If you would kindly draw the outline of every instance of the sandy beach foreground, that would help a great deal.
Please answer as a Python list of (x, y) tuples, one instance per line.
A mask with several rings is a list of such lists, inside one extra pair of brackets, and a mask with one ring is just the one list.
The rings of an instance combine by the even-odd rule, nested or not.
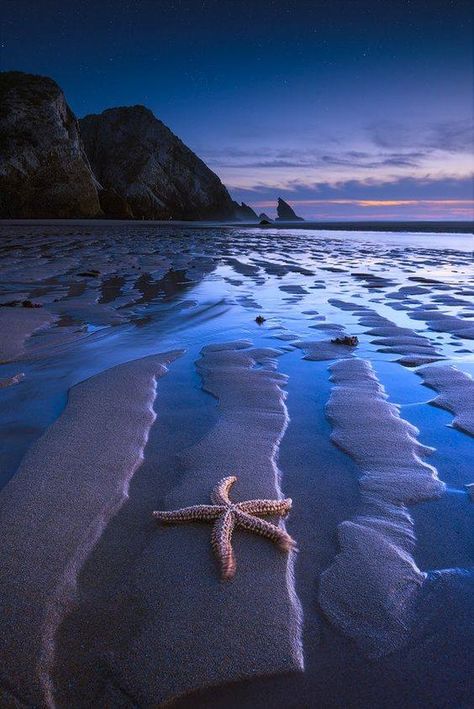
[[(0, 419), (3, 445), (0, 454), (0, 706), (5, 707), (312, 707), (467, 707), (473, 705), (474, 627), (474, 508), (468, 486), (474, 484), (474, 278), (471, 234), (460, 234), (260, 228), (67, 223), (0, 225)], [(222, 477), (237, 476), (232, 501), (293, 498), (287, 519), (270, 518), (296, 540), (298, 548), (287, 553), (263, 537), (236, 529), (232, 538), (237, 570), (232, 580), (221, 580), (208, 524), (160, 525), (151, 512), (210, 503), (210, 492)], [(348, 346), (334, 341), (350, 335), (358, 339)]]

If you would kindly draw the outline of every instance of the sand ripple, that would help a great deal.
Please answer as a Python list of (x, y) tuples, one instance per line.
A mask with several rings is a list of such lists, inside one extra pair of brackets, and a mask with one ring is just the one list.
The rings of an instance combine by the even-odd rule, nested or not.
[[(293, 558), (278, 551), (266, 540), (237, 531), (232, 542), (239, 567), (233, 582), (222, 582), (211, 551), (209, 526), (196, 524), (169, 528), (157, 527), (153, 538), (136, 564), (133, 576), (134, 594), (142, 611), (139, 630), (120, 654), (112, 660), (113, 682), (108, 689), (107, 700), (120, 688), (140, 706), (151, 706), (202, 687), (256, 676), (301, 670), (303, 666), (299, 603), (294, 589)], [(204, 388), (219, 400), (217, 424), (200, 442), (187, 451), (181, 461), (180, 484), (166, 497), (166, 507), (172, 509), (191, 504), (208, 503), (211, 488), (222, 476), (237, 474), (234, 500), (282, 497), (276, 459), (279, 443), (288, 422), (282, 387), (287, 379), (274, 370), (274, 360), (280, 351), (249, 348), (245, 340), (206, 347), (198, 364)]]
[(474, 436), (474, 381), (471, 376), (450, 365), (438, 366), (426, 366), (417, 371), (425, 384), (439, 393), (432, 403), (455, 414), (453, 426), (469, 434)]
[(0, 652), (2, 659), (1, 673), (14, 693), (29, 706), (53, 706), (50, 672), (54, 657), (55, 633), (72, 600), (78, 573), (109, 520), (126, 499), (130, 480), (141, 461), (149, 430), (155, 418), (152, 406), (155, 396), (156, 379), (166, 373), (166, 367), (179, 353), (169, 353), (149, 357), (113, 368), (76, 386), (71, 390), (67, 406), (63, 413), (26, 455), (17, 473), (0, 495), (0, 534), (2, 541), (0, 552), (1, 625)]
[(340, 551), (332, 565), (322, 574), (319, 599), (322, 609), (331, 621), (354, 640), (365, 654), (374, 658), (385, 655), (403, 644), (408, 636), (414, 598), (426, 576), (417, 567), (412, 555), (415, 541), (413, 524), (405, 506), (440, 496), (445, 488), (436, 476), (436, 470), (421, 460), (432, 450), (417, 442), (417, 429), (400, 417), (397, 407), (387, 401), (385, 392), (367, 360), (341, 360), (330, 367), (334, 386), (327, 407), (327, 414), (333, 426), (332, 440), (354, 459), (362, 473), (360, 480), (361, 497), (360, 510), (356, 518), (339, 525)]

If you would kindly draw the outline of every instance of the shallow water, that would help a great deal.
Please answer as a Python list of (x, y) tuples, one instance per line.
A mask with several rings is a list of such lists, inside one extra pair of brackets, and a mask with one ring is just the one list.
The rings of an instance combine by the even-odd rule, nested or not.
[[(287, 680), (280, 678), (241, 683), (239, 689), (214, 689), (201, 700), (213, 706), (263, 706), (269, 693), (275, 706), (345, 706), (399, 706), (401, 696), (406, 706), (468, 706), (471, 698), (468, 688), (469, 647), (461, 658), (456, 647), (474, 640), (463, 620), (473, 611), (474, 508), (463, 485), (474, 482), (474, 447), (472, 437), (451, 427), (454, 414), (430, 405), (437, 393), (424, 386), (415, 369), (400, 365), (396, 342), (392, 352), (383, 352), (356, 312), (329, 302), (336, 299), (369, 308), (399, 327), (411, 330), (436, 347), (442, 361), (468, 374), (474, 374), (474, 338), (456, 335), (451, 326), (432, 330), (429, 321), (412, 317), (420, 306), (430, 306), (465, 323), (474, 324), (473, 236), (468, 234), (361, 233), (294, 229), (160, 227), (133, 224), (0, 226), (1, 303), (29, 298), (58, 317), (53, 326), (33, 333), (16, 359), (0, 366), (0, 380), (23, 372), (22, 382), (0, 389), (2, 438), (6, 442), (0, 453), (0, 485), (4, 485), (15, 473), (24, 454), (63, 411), (70, 387), (113, 366), (159, 352), (182, 349), (186, 352), (157, 386), (156, 419), (147, 454), (158, 456), (161, 472), (156, 504), (163, 504), (169, 490), (179, 485), (172, 461), (205, 436), (217, 418), (215, 403), (203, 390), (195, 365), (205, 345), (245, 339), (257, 347), (278, 348), (277, 370), (289, 377), (286, 385), (289, 425), (278, 450), (282, 492), (293, 497), (295, 508), (286, 525), (299, 544), (294, 583), (303, 608), (303, 648), (306, 660), (306, 674)], [(413, 561), (428, 577), (426, 587), (447, 617), (428, 620), (425, 610), (416, 613), (408, 647), (375, 661), (356, 656), (354, 642), (326, 620), (318, 604), (319, 577), (338, 555), (337, 527), (356, 516), (360, 501), (358, 466), (331, 442), (331, 426), (324, 411), (332, 389), (329, 367), (334, 360), (310, 361), (295, 343), (326, 340), (339, 333), (332, 325), (360, 338), (355, 351), (340, 345), (342, 353), (369, 361), (390, 402), (400, 406), (400, 417), (419, 428), (418, 442), (435, 449), (427, 460), (447, 487), (443, 496), (410, 507), (415, 537)], [(81, 593), (86, 597), (99, 563), (127, 530), (131, 514), (152, 488), (144, 465), (132, 483), (129, 505), (112, 522), (80, 577)], [(62, 626), (60, 645), (68, 653), (68, 637), (81, 617), (81, 609)], [(114, 553), (119, 568), (125, 568), (145, 532), (139, 532), (136, 545)], [(64, 683), (67, 670), (56, 680), (65, 706), (72, 701)], [(443, 571), (443, 582), (431, 589), (432, 572)], [(439, 645), (431, 643), (431, 633), (439, 634)], [(262, 326), (254, 321), (259, 313), (266, 318)], [(422, 610), (427, 602), (423, 595), (417, 602)], [(197, 698), (180, 701), (193, 706)]]

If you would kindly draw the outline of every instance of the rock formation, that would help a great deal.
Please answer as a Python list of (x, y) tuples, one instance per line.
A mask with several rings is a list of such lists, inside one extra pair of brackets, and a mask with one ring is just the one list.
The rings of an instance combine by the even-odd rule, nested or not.
[(249, 206), (242, 202), (241, 204), (235, 203), (235, 214), (236, 218), (242, 221), (247, 222), (258, 222), (258, 217), (255, 211)]
[(59, 86), (49, 78), (17, 72), (1, 72), (0, 77), (0, 218), (59, 218), (92, 217), (100, 214), (97, 186), (80, 138), (77, 120), (69, 107)]
[(305, 221), (302, 217), (297, 216), (293, 209), (290, 206), (290, 205), (281, 198), (278, 198), (277, 213), (278, 215), (276, 221), (283, 221), (287, 222), (292, 221)]
[(100, 205), (105, 216), (111, 219), (133, 219), (133, 214), (130, 206), (125, 197), (118, 193), (115, 188), (106, 188), (104, 189), (100, 189), (99, 194)]
[(265, 221), (271, 223), (273, 220), (265, 213), (260, 213), (258, 217), (259, 220), (261, 221)]
[(235, 211), (235, 205), (219, 178), (148, 109), (143, 106), (111, 108), (98, 115), (88, 115), (80, 121), (81, 132), (89, 159), (97, 178), (107, 193), (100, 195), (102, 207), (107, 216), (111, 213), (110, 201), (113, 203), (112, 212), (129, 211), (134, 218), (157, 219), (233, 219)]
[(78, 218), (101, 217), (124, 219), (238, 220), (248, 222), (259, 222), (257, 215), (247, 204), (234, 202), (220, 179), (147, 108), (138, 106), (108, 109), (99, 115), (90, 115), (78, 122), (67, 104), (63, 92), (52, 79), (18, 72), (2, 72), (0, 76), (0, 218)]

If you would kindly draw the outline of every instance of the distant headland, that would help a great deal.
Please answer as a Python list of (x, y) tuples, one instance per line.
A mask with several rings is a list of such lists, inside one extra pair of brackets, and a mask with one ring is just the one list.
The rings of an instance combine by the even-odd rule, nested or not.
[[(258, 214), (248, 205), (234, 201), (217, 175), (147, 108), (140, 105), (107, 109), (98, 115), (88, 115), (79, 121), (70, 108), (62, 90), (51, 78), (11, 71), (0, 74), (0, 219), (66, 219), (89, 218), (154, 220), (196, 220), (255, 223), (273, 223), (266, 214)], [(277, 222), (303, 221), (285, 201), (279, 197), (277, 208)]]

